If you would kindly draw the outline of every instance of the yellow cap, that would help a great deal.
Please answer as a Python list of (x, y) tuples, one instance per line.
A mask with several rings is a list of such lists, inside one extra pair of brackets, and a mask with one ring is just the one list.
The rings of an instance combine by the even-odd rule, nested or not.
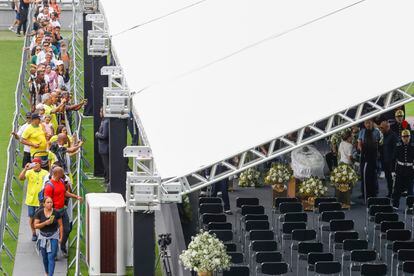
[(410, 136), (411, 134), (409, 130), (406, 129), (402, 131), (401, 136)]
[(395, 116), (404, 116), (404, 114), (403, 110), (398, 110), (395, 112)]

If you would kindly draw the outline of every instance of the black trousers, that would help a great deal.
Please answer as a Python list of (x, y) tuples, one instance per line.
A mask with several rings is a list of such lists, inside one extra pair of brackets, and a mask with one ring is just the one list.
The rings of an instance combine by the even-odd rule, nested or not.
[(104, 178), (106, 183), (109, 183), (109, 154), (100, 154), (101, 156), (102, 161), (104, 169)]
[(361, 189), (363, 196), (364, 194), (367, 200), (370, 197), (376, 197), (378, 192), (378, 185), (376, 169), (376, 161), (363, 161), (360, 168), (361, 170), (361, 177), (362, 175), (361, 184)]
[(408, 195), (412, 195), (413, 193), (413, 188), (414, 170), (410, 165), (409, 167), (397, 165), (396, 170), (396, 178), (393, 192), (392, 196), (393, 202), (394, 207), (399, 207), (400, 200), (402, 192), (406, 190), (408, 191)]
[(20, 18), (19, 23), (17, 30), (17, 34), (21, 34), (20, 33), (23, 27), (23, 34), (26, 34), (27, 26), (27, 24), (28, 10), (22, 9), (20, 9), (19, 14), (20, 14)]
[(69, 216), (68, 216), (66, 208), (63, 208), (59, 210), (58, 211), (62, 218), (63, 230), (62, 240), (61, 245), (61, 249), (64, 251), (66, 251), (66, 244), (69, 236), (72, 229), (72, 225), (70, 221), (69, 220)]
[(30, 152), (24, 152), (23, 158), (22, 161), (22, 168), (24, 168), (26, 164), (31, 162), (31, 157)]
[(216, 198), (218, 190), (219, 192), (220, 190), (222, 194), (222, 198), (224, 205), (224, 210), (230, 210), (230, 205), (228, 191), (228, 179), (224, 179), (226, 180), (222, 180), (214, 184), (213, 183), (212, 196)]
[(382, 164), (382, 168), (384, 172), (386, 181), (387, 181), (388, 194), (391, 195), (393, 191), (393, 180), (392, 173), (394, 169), (394, 162), (390, 161), (382, 161), (381, 164)]

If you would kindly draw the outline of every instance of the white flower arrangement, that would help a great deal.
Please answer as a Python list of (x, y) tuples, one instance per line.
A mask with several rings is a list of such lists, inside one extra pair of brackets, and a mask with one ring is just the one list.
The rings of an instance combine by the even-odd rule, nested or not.
[(336, 188), (342, 192), (346, 192), (351, 189), (351, 187), (355, 185), (358, 180), (358, 176), (354, 169), (349, 165), (344, 163), (341, 163), (333, 170), (330, 177), (330, 181), (336, 186)]
[(228, 269), (230, 265), (231, 259), (229, 255), (227, 254), (226, 249), (223, 243), (213, 235), (212, 235), (207, 232), (201, 231), (199, 234), (192, 238), (187, 250), (184, 250), (180, 256), (180, 261), (186, 269), (192, 270), (198, 272), (209, 272), (220, 271)]
[(318, 197), (326, 195), (328, 188), (323, 184), (322, 180), (316, 177), (311, 177), (306, 179), (301, 183), (299, 185), (299, 194), (303, 196), (304, 197)]
[(239, 187), (254, 187), (261, 186), (260, 177), (260, 172), (258, 171), (254, 168), (249, 168), (241, 173), (239, 179)]
[(292, 176), (292, 170), (288, 165), (280, 163), (274, 163), (268, 172), (265, 178), (265, 184), (271, 185), (276, 184), (280, 184), (289, 181)]

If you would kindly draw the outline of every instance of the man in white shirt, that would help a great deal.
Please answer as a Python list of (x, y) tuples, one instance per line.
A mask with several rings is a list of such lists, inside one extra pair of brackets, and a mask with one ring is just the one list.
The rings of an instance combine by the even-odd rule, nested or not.
[[(27, 112), (26, 115), (26, 123), (21, 126), (20, 127), (17, 133), (15, 132), (10, 133), (18, 140), (21, 141), (21, 137), (26, 128), (31, 124), (31, 112)], [(26, 145), (24, 145), (24, 154), (22, 162), (22, 167), (23, 169), (26, 165), (26, 164), (31, 162), (30, 150), (30, 146)]]

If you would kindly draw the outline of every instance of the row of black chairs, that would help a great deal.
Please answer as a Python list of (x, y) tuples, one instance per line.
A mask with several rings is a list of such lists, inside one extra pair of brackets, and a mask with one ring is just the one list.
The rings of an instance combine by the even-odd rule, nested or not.
[[(272, 221), (274, 221), (274, 216), (278, 214), (276, 235), (273, 233), (271, 225), (269, 225), (267, 216), (264, 212), (264, 207), (259, 205), (259, 200), (255, 198), (241, 198), (237, 200), (238, 213), (241, 217), (238, 230), (244, 234), (243, 247), (248, 248), (247, 253), (250, 259), (251, 246), (259, 241), (255, 240), (255, 235), (265, 234), (267, 241), (277, 236), (282, 242), (282, 249), (284, 250), (283, 242), (286, 238), (292, 240), (290, 256), (292, 265), (292, 252), (298, 245), (301, 240), (314, 240), (316, 236), (316, 232), (311, 229), (306, 229), (307, 214), (302, 212), (301, 204), (295, 199), (276, 199), (275, 207), (272, 213)], [(364, 242), (364, 240), (358, 240), (358, 233), (353, 230), (353, 221), (345, 220), (345, 213), (341, 209), (340, 203), (335, 202), (335, 198), (325, 198), (315, 203), (316, 207), (314, 213), (317, 220), (321, 238), (324, 231), (329, 231), (329, 251), (331, 251), (331, 241), (333, 246), (332, 247), (333, 255), (332, 262), (335, 258), (335, 248), (343, 248), (342, 265), (347, 256), (345, 252), (352, 248), (350, 245), (354, 240)], [(207, 225), (207, 229), (211, 231), (224, 241), (233, 241), (232, 224), (226, 221), (226, 217), (222, 212), (222, 208), (214, 207), (213, 213), (207, 213), (212, 211), (210, 206), (201, 213), (201, 220), (203, 225)], [(367, 210), (367, 216), (366, 231), (368, 236), (368, 221), (371, 220), (376, 224), (384, 222), (398, 222), (395, 215), (391, 212), (374, 212), (372, 207), (376, 205), (373, 199)], [(404, 261), (408, 260), (402, 256), (412, 252), (402, 251), (400, 255), (393, 248), (393, 258), (397, 255), (398, 267), (404, 268)], [(351, 257), (352, 253), (347, 257), (351, 260), (355, 260), (361, 253), (364, 259), (371, 259), (374, 253), (376, 257), (376, 252), (371, 250), (371, 252), (354, 252), (354, 257)], [(245, 259), (242, 252), (233, 252), (232, 257), (234, 263), (243, 263)], [(258, 252), (251, 250), (256, 254), (260, 253), (256, 263), (257, 272), (262, 270), (260, 258), (261, 254), (266, 252)], [(203, 204), (221, 204), (221, 199), (216, 198), (214, 203), (210, 202), (200, 202), (200, 210)], [(223, 236), (223, 231), (231, 232), (231, 235)], [(389, 243), (394, 241), (388, 237), (384, 237)], [(411, 233), (405, 230), (405, 234), (411, 237)], [(373, 228), (375, 238), (375, 230), (382, 230), (377, 227)], [(408, 262), (405, 266), (408, 271), (410, 266)], [(377, 268), (377, 265), (365, 266), (368, 267)], [(390, 209), (386, 210), (381, 207), (381, 211), (391, 211)], [(320, 252), (312, 252), (310, 253), (331, 254)], [(260, 229), (255, 229), (258, 225), (262, 225)], [(273, 265), (279, 268), (284, 265)], [(279, 231), (279, 223), (283, 224)], [(386, 204), (386, 202), (377, 202), (376, 203)], [(388, 229), (391, 230), (403, 230), (405, 229)], [(401, 232), (394, 232), (398, 236)], [(247, 241), (252, 241), (248, 246)], [(278, 274), (266, 274), (269, 275), (280, 275)], [(369, 250), (367, 248), (359, 250)]]

